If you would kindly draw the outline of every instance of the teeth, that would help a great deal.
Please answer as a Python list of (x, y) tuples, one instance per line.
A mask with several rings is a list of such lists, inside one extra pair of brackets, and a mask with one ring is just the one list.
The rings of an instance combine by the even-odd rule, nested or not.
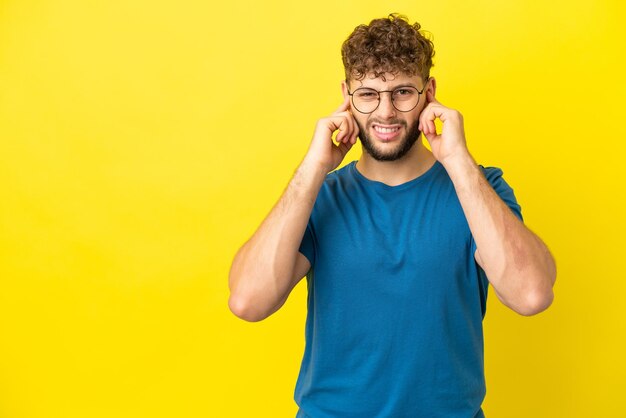
[(382, 133), (389, 133), (397, 131), (399, 128), (400, 127), (388, 128), (384, 128), (379, 126), (375, 126), (374, 128), (377, 132)]

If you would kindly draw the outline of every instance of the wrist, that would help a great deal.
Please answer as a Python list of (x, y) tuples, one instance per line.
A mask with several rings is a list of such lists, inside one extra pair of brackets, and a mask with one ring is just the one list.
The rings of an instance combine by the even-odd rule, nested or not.
[(297, 169), (297, 172), (317, 182), (323, 182), (323, 181), (330, 170), (328, 169), (328, 165), (319, 159), (314, 156), (307, 154), (302, 161)]
[(318, 175), (322, 175), (324, 176), (329, 173), (332, 169), (331, 164), (318, 156), (313, 150), (309, 150), (302, 161), (300, 166), (313, 174)]
[(474, 159), (468, 151), (459, 153), (458, 155), (451, 155), (441, 162), (453, 181), (458, 178), (462, 178), (465, 177), (473, 171), (478, 170), (478, 166)]

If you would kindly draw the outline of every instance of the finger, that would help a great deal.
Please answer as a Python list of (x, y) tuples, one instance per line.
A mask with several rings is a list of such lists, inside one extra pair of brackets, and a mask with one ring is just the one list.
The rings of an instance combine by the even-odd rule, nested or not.
[(346, 110), (339, 115), (345, 118), (346, 129), (341, 138), (340, 138), (342, 142), (346, 143), (350, 141), (353, 134), (356, 129), (356, 124), (350, 112)]
[(428, 121), (429, 131), (429, 135), (435, 135), (436, 137), (437, 133), (436, 126), (433, 119)]
[(432, 113), (430, 117), (425, 120), (425, 133), (428, 134), (436, 134), (436, 127), (435, 123), (436, 117), (434, 113)]
[(450, 109), (449, 109), (437, 102), (431, 102), (424, 110), (420, 116), (420, 122), (421, 126), (425, 129), (424, 133), (436, 133), (435, 123), (434, 122), (437, 118), (444, 122), (447, 117), (447, 113), (450, 113)]
[(345, 143), (352, 133), (353, 129), (351, 122), (350, 117), (344, 113), (336, 116), (336, 120), (334, 121), (339, 131), (334, 139), (339, 143)]
[(342, 137), (344, 143), (348, 142), (354, 130), (354, 122), (351, 115), (348, 111), (346, 111), (341, 114), (345, 117), (347, 128), (346, 132), (343, 138)]
[(348, 128), (346, 123), (345, 118), (341, 117), (342, 116), (337, 116), (334, 122), (337, 128), (337, 133), (335, 136), (335, 140), (337, 143), (341, 143), (342, 139), (345, 135)]
[(429, 133), (430, 133), (430, 126), (429, 121), (434, 120), (435, 116), (432, 110), (432, 107), (429, 103), (422, 112), (419, 118), (420, 129), (425, 135)]
[(441, 137), (441, 135), (437, 135), (436, 133), (430, 133), (426, 134), (426, 133), (424, 134), (429, 143), (431, 143), (432, 145), (433, 141), (434, 141)]
[(355, 129), (351, 138), (351, 143), (354, 145), (357, 141), (357, 139), (360, 133), (360, 130), (357, 124), (355, 122)]
[(353, 144), (351, 143), (340, 143), (340, 144), (336, 146), (338, 147), (341, 153), (343, 159), (348, 152), (352, 147)]
[(340, 113), (348, 110), (350, 106), (350, 96), (348, 95), (346, 95), (343, 102), (342, 103), (337, 109), (334, 113), (334, 114), (338, 114)]
[(353, 125), (353, 132), (350, 141), (352, 144), (356, 144), (357, 140), (358, 137), (360, 133), (360, 129), (358, 124), (351, 112), (350, 115)]
[(347, 116), (351, 127), (351, 131), (349, 136), (346, 138), (346, 142), (353, 144), (356, 142), (355, 138), (358, 133), (358, 126), (353, 116), (349, 110), (347, 113)]

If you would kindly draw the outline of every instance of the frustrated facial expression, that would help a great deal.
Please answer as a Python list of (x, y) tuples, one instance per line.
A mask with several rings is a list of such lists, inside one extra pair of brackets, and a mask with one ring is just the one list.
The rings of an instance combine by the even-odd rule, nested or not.
[(360, 81), (353, 80), (347, 85), (351, 93), (362, 87), (367, 87), (379, 91), (392, 91), (400, 87), (413, 87), (419, 91), (423, 91), (415, 108), (407, 112), (401, 112), (394, 107), (392, 102), (391, 93), (380, 93), (380, 102), (377, 108), (372, 113), (366, 114), (359, 112), (354, 105), (354, 95), (352, 99), (352, 114), (359, 128), (359, 136), (366, 152), (374, 159), (380, 161), (393, 161), (401, 158), (406, 155), (418, 139), (421, 133), (418, 128), (419, 122), (418, 118), (426, 103), (426, 89), (424, 89), (424, 82), (420, 76), (414, 76), (410, 77), (401, 73), (394, 76), (385, 74), (385, 79), (368, 77)]

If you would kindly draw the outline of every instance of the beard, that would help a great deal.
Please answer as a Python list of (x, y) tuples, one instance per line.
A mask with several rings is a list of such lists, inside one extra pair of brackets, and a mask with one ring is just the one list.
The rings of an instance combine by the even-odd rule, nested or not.
[[(376, 147), (374, 141), (370, 138), (366, 129), (355, 119), (356, 122), (359, 128), (359, 137), (366, 152), (373, 158), (378, 161), (394, 161), (400, 159), (406, 155), (419, 138), (421, 134), (418, 122), (414, 122), (404, 136), (399, 140), (399, 144), (396, 148), (386, 152)], [(386, 121), (387, 124), (400, 124), (407, 130), (407, 123), (402, 120), (393, 120), (391, 121)], [(369, 120), (366, 125), (367, 129), (371, 128), (373, 123), (380, 123), (379, 121), (373, 120)]]

